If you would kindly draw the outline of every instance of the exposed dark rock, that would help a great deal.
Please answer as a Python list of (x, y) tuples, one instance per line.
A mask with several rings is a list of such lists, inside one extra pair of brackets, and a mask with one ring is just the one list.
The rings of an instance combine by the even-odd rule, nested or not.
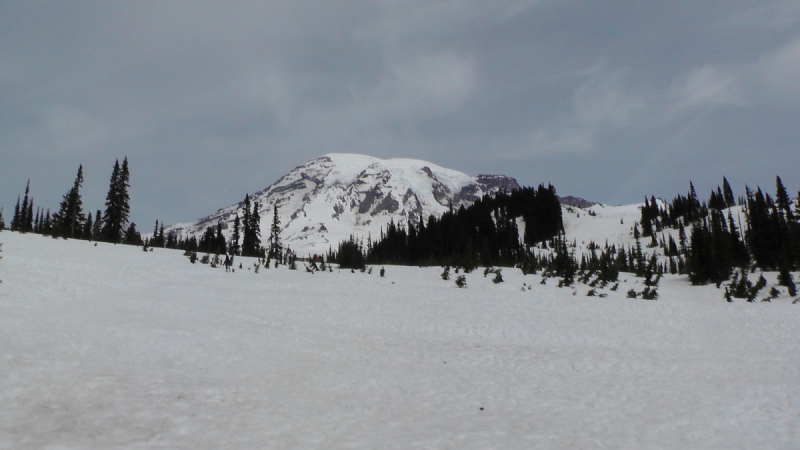
[(374, 216), (385, 211), (390, 213), (393, 213), (399, 209), (399, 202), (389, 193), (375, 208), (370, 215)]
[(593, 202), (586, 200), (582, 198), (571, 196), (562, 197), (558, 197), (560, 204), (570, 206), (581, 208), (587, 208), (599, 204), (598, 202)]
[(375, 202), (383, 197), (383, 194), (379, 186), (374, 187), (365, 193), (365, 198), (360, 202), (358, 213), (363, 214), (369, 212)]
[(520, 186), (514, 178), (509, 177), (502, 175), (478, 175), (476, 181), (479, 186), (485, 191), (498, 190), (502, 190), (509, 191), (520, 188)]

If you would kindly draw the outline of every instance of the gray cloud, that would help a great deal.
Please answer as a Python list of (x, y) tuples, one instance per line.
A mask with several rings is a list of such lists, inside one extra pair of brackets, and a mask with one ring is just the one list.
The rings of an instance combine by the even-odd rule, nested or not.
[(791, 189), (800, 188), (800, 177), (785, 168), (800, 166), (799, 135), (792, 123), (800, 103), (800, 9), (794, 1), (631, 2), (476, 0), (233, 2), (175, 0), (168, 2), (3, 2), (0, 6), (0, 204), (9, 212), (29, 176), (38, 205), (56, 207), (81, 162), (86, 170), (85, 204), (91, 211), (102, 206), (113, 160), (127, 155), (131, 161), (133, 217), (145, 230), (157, 218), (170, 223), (195, 219), (265, 187), (293, 167), (326, 152), (359, 152), (381, 157), (415, 157), (471, 173), (504, 172), (527, 184), (551, 181), (562, 192), (613, 203), (638, 201), (644, 194), (671, 196), (686, 189), (691, 178), (701, 191), (714, 187), (725, 174), (741, 192), (744, 183), (771, 185), (777, 173)]

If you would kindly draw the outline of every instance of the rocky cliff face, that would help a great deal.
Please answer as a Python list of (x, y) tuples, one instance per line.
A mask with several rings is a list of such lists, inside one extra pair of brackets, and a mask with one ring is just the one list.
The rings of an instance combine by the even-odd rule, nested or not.
[[(499, 175), (481, 175), (474, 177), (423, 161), (410, 159), (393, 159), (383, 160), (369, 156), (349, 154), (327, 154), (294, 169), (267, 188), (251, 196), (251, 202), (258, 202), (261, 219), (262, 241), (266, 242), (273, 215), (273, 207), (277, 204), (282, 230), (281, 236), (283, 243), (302, 256), (314, 253), (323, 253), (351, 235), (377, 238), (391, 221), (397, 224), (418, 223), (431, 215), (438, 216), (450, 209), (468, 205), (484, 195), (519, 188), (515, 179)], [(175, 231), (183, 237), (194, 235), (198, 237), (209, 227), (222, 223), (224, 234), (228, 237), (237, 214), (242, 215), (243, 204), (239, 203), (222, 209), (194, 223), (173, 225), (164, 231)]]

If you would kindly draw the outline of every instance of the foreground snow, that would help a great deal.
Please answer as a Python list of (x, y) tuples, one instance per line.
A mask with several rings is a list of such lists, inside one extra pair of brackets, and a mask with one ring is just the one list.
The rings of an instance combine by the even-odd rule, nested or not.
[(478, 272), (467, 275), (467, 290), (441, 280), (437, 268), (387, 267), (386, 277), (345, 271), (313, 274), (277, 269), (246, 270), (253, 262), (241, 257), (245, 269), (232, 273), (189, 262), (179, 252), (159, 249), (149, 254), (133, 247), (60, 240), (3, 232), (0, 295), (0, 448), (268, 448), (445, 449), (618, 448), (789, 449), (800, 443), (800, 307), (785, 296), (771, 303), (726, 303), (715, 287), (691, 287), (679, 277), (662, 280), (659, 302), (623, 299), (626, 289), (642, 287), (631, 278), (607, 298), (585, 297), (588, 288), (560, 289), (510, 269), (504, 270), (505, 283), (496, 285)]

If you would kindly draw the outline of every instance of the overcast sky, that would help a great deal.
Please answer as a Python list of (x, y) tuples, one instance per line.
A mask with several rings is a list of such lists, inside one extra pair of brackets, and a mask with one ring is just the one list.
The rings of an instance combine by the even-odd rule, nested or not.
[(774, 193), (774, 177), (779, 174), (793, 196), (800, 188), (800, 0), (523, 0), (215, 1), (5, 1), (0, 2), (0, 199), (7, 224), (29, 177), (35, 205), (56, 209), (82, 163), (85, 171), (84, 205), (87, 212), (102, 209), (114, 160), (129, 157), (132, 217), (142, 231), (150, 231), (156, 218), (168, 224), (196, 220), (269, 185), (284, 173), (314, 157), (331, 152), (353, 152), (377, 156), (418, 158), (471, 174), (496, 173), (512, 176), (525, 186), (551, 181), (559, 193), (612, 204), (637, 203), (647, 194), (670, 198), (687, 190), (691, 179), (704, 199), (726, 174), (738, 196), (746, 183)]

